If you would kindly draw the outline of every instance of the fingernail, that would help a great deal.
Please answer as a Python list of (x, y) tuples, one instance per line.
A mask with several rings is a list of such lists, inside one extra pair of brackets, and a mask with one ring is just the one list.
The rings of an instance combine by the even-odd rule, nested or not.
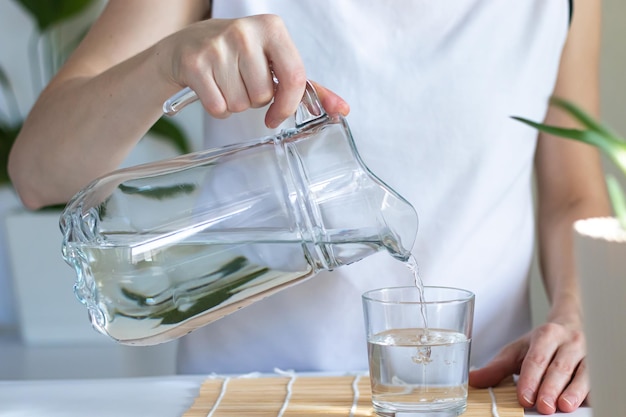
[(532, 390), (528, 389), (524, 391), (523, 390), (522, 397), (528, 404), (534, 404), (534, 393)]
[(545, 397), (540, 401), (552, 410), (554, 410), (556, 409), (554, 399), (547, 397)]
[(574, 396), (570, 395), (566, 395), (561, 397), (563, 401), (567, 403), (569, 406), (574, 407), (575, 407), (578, 402), (577, 398)]

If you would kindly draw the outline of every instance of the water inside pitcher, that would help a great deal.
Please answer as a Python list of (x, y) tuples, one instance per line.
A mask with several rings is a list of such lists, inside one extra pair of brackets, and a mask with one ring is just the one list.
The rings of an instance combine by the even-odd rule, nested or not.
[(410, 204), (370, 172), (359, 157), (346, 120), (338, 115), (328, 115), (321, 106), (312, 86), (308, 84), (306, 93), (295, 117), (295, 128), (284, 129), (279, 134), (235, 145), (193, 153), (162, 161), (119, 170), (97, 179), (74, 196), (62, 214), (60, 224), (63, 235), (63, 257), (75, 270), (77, 277), (74, 289), (78, 298), (88, 309), (91, 322), (97, 330), (124, 344), (148, 345), (172, 340), (267, 296), (311, 277), (318, 272), (350, 264), (382, 250), (401, 260), (407, 260), (417, 232), (417, 214)]

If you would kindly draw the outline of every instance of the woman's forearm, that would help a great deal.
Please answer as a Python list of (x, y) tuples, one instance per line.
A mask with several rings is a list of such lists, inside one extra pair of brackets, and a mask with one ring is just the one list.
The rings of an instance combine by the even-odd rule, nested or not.
[(160, 115), (162, 102), (178, 88), (175, 84), (165, 81), (158, 71), (156, 48), (151, 48), (95, 76), (80, 76), (56, 80), (43, 92), (27, 118), (11, 152), (9, 170), (13, 182), (23, 202), (27, 207), (35, 209), (47, 205), (66, 202), (75, 192), (95, 178), (116, 168)]

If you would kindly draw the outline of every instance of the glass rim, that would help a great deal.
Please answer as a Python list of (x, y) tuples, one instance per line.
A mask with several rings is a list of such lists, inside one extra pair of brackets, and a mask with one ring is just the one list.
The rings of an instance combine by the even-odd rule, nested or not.
[(455, 297), (451, 297), (450, 299), (436, 300), (429, 301), (429, 300), (422, 301), (416, 300), (412, 301), (402, 300), (386, 300), (379, 298), (374, 298), (373, 293), (382, 293), (382, 291), (389, 290), (396, 292), (402, 290), (412, 290), (416, 291), (419, 289), (415, 286), (398, 286), (396, 287), (383, 287), (369, 290), (362, 294), (363, 301), (368, 301), (377, 303), (390, 305), (395, 304), (399, 305), (406, 304), (443, 304), (465, 302), (475, 299), (475, 293), (469, 290), (457, 287), (439, 286), (423, 286), (424, 290), (429, 289), (453, 290), (465, 294)]

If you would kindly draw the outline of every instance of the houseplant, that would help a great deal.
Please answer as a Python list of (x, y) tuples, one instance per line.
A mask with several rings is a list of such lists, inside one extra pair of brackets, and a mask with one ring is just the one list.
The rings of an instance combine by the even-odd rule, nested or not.
[[(6, 291), (1, 295), (15, 304), (19, 328), (22, 338), (27, 344), (40, 344), (97, 341), (98, 334), (92, 330), (83, 308), (74, 297), (72, 290), (72, 271), (64, 262), (61, 256), (61, 236), (58, 225), (61, 206), (48, 207), (37, 211), (29, 211), (19, 207), (8, 211), (4, 205), (3, 220), (6, 225), (6, 233), (3, 237), (8, 250), (7, 257), (10, 274), (0, 274), (0, 280), (10, 280), (3, 288), (13, 289), (14, 296), (8, 296)], [(25, 0), (14, 0), (14, 4), (18, 6), (33, 23), (33, 29), (28, 45), (28, 71), (32, 92), (37, 95), (49, 79), (59, 68), (86, 32), (104, 0), (57, 0), (53, 1)], [(10, 150), (21, 128), (24, 117), (18, 105), (18, 98), (30, 97), (31, 91), (20, 91), (0, 64), (0, 102), (5, 105), (0, 108), (0, 188), (11, 191), (11, 183), (7, 173), (7, 163)], [(153, 142), (164, 140), (168, 145), (167, 154), (189, 153), (191, 147), (184, 131), (169, 119), (162, 118), (150, 130), (146, 140), (142, 140), (142, 149), (150, 148)], [(15, 34), (4, 33), (8, 37), (14, 38)]]
[[(589, 365), (591, 384), (591, 401), (595, 416), (601, 417), (622, 415), (626, 407), (626, 396), (622, 395), (623, 377), (626, 373), (626, 361), (622, 360), (626, 348), (626, 330), (620, 323), (626, 312), (626, 231), (626, 207), (624, 193), (617, 179), (611, 175), (607, 175), (607, 186), (615, 217), (592, 218), (576, 221), (573, 228), (574, 240), (574, 252), (583, 310), (584, 329), (588, 350), (587, 360)], [(626, 177), (626, 140), (611, 129), (597, 121), (572, 103), (563, 99), (553, 98), (551, 104), (562, 109), (582, 125), (582, 129), (569, 129), (544, 124), (517, 117), (516, 119), (549, 134), (580, 141), (596, 147), (602, 151)]]

